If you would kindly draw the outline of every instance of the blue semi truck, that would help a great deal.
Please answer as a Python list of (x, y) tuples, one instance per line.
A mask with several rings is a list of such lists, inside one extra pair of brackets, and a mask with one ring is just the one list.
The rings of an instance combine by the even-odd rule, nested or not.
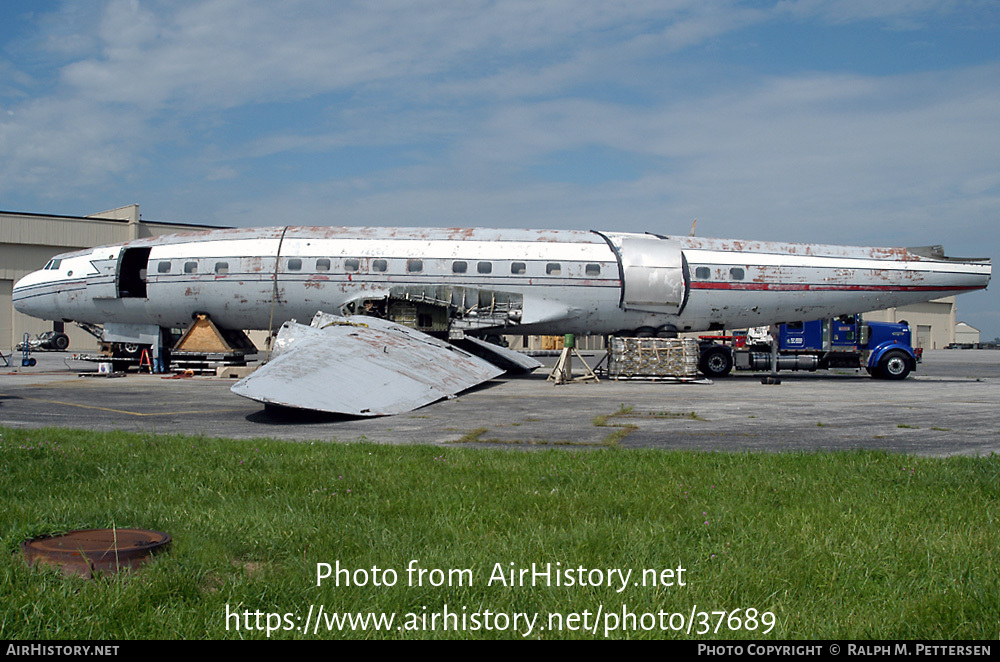
[[(921, 350), (911, 347), (911, 333), (907, 323), (864, 322), (860, 314), (829, 319), (780, 324), (777, 330), (777, 370), (820, 370), (833, 368), (864, 369), (875, 378), (901, 380), (906, 378), (920, 360)], [(745, 333), (726, 336), (702, 336), (699, 340), (699, 370), (711, 378), (727, 376), (731, 371), (768, 371), (772, 370), (773, 337)]]

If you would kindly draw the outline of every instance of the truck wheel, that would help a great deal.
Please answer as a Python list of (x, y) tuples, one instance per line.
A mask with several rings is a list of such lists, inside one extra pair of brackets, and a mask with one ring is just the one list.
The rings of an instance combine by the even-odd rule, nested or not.
[(733, 361), (731, 353), (726, 348), (719, 346), (709, 348), (702, 352), (699, 362), (699, 370), (708, 377), (715, 378), (720, 378), (729, 375), (733, 367)]
[(899, 351), (891, 351), (881, 358), (878, 364), (875, 374), (883, 379), (900, 380), (905, 379), (909, 374), (911, 370), (911, 365), (909, 357), (903, 352)]

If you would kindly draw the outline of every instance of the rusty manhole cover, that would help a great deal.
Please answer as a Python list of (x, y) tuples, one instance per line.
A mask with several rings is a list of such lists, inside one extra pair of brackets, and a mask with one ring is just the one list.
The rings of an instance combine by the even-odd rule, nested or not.
[(114, 573), (124, 568), (135, 569), (154, 553), (164, 548), (172, 539), (167, 533), (138, 529), (93, 529), (72, 531), (59, 536), (44, 536), (26, 541), (20, 545), (29, 565), (43, 563), (61, 568), (64, 574), (91, 577), (101, 573)]

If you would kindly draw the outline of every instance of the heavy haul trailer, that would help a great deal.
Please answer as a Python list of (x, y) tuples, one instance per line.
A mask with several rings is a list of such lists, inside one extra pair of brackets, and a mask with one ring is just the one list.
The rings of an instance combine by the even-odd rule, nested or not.
[(699, 370), (709, 377), (724, 377), (734, 369), (741, 371), (771, 371), (773, 357), (777, 359), (777, 370), (806, 370), (813, 371), (834, 368), (864, 369), (875, 378), (902, 380), (917, 367), (921, 352), (911, 347), (911, 333), (907, 323), (864, 322), (860, 314), (829, 319), (782, 324), (778, 325), (777, 352), (772, 346), (773, 336), (755, 339), (753, 335), (703, 336), (700, 340)]

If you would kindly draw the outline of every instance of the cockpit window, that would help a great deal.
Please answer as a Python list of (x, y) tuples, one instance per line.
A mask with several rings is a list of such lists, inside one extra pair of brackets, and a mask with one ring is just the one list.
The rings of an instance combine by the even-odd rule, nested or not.
[(53, 259), (43, 268), (46, 270), (54, 270), (59, 269), (61, 263), (61, 259)]

